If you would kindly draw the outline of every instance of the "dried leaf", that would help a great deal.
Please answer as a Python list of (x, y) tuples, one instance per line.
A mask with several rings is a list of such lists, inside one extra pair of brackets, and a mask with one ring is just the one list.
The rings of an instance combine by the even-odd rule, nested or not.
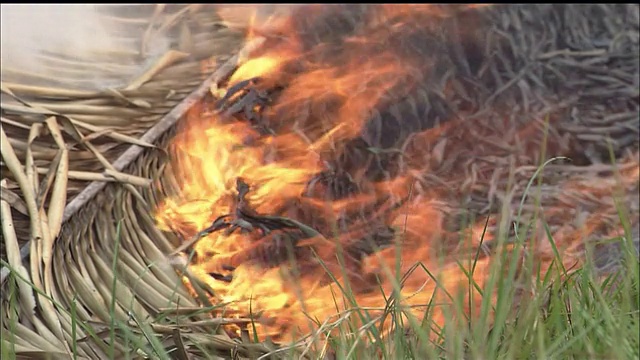
[[(13, 219), (11, 213), (11, 208), (8, 202), (0, 200), (0, 212), (2, 219), (1, 223), (6, 254), (9, 265), (23, 278), (29, 280), (30, 276), (26, 268), (23, 266), (18, 241), (14, 228)], [(27, 311), (29, 318), (32, 318), (35, 314), (36, 301), (33, 295), (33, 290), (29, 284), (18, 279), (18, 287), (20, 295), (19, 299), (21, 304)], [(2, 180), (0, 183), (4, 188), (7, 180)]]
[(101, 130), (93, 132), (83, 138), (85, 142), (89, 141), (92, 141), (99, 138), (111, 133), (114, 130), (108, 129), (101, 129)]
[(27, 130), (28, 130), (31, 128), (28, 126), (18, 122), (4, 117), (0, 117), (0, 120), (1, 122), (9, 124), (13, 126)]
[(174, 342), (176, 346), (176, 353), (175, 355), (177, 359), (184, 360), (191, 360), (191, 356), (188, 353), (184, 343), (182, 339), (181, 331), (177, 328), (175, 328), (172, 333), (172, 337)]
[(68, 359), (69, 355), (63, 352), (39, 351), (16, 351), (16, 360), (21, 359), (47, 360)]
[(98, 92), (49, 87), (6, 82), (0, 82), (2, 91), (7, 93), (17, 98), (15, 92), (28, 94), (28, 95), (36, 97), (47, 97), (70, 98), (86, 98), (98, 96)]
[[(40, 277), (40, 259), (44, 260), (45, 264), (50, 260), (50, 254), (45, 251), (50, 247), (50, 234), (43, 231), (45, 224), (37, 207), (36, 200), (36, 192), (29, 182), (29, 180), (22, 170), (21, 164), (16, 156), (3, 127), (0, 127), (1, 138), (0, 139), (0, 153), (10, 171), (14, 174), (23, 194), (29, 211), (31, 230), (31, 277), (34, 285), (39, 288), (44, 288)], [(59, 339), (63, 338), (61, 326), (59, 320), (55, 315), (55, 310), (51, 302), (39, 293), (36, 295), (42, 308), (42, 313), (44, 318), (54, 335)], [(40, 255), (43, 257), (35, 256), (43, 250), (46, 250)]]
[[(147, 148), (156, 148), (156, 146), (144, 141), (118, 132), (114, 130), (105, 129), (73, 119), (70, 119), (71, 123), (77, 126), (93, 132), (103, 132), (107, 136), (117, 141), (128, 143), (140, 146)], [(87, 136), (84, 140), (86, 141)]]
[(0, 139), (0, 153), (8, 169), (14, 176), (19, 185), (27, 207), (31, 221), (31, 240), (42, 238), (41, 229), (39, 225), (38, 214), (35, 191), (31, 185), (26, 175), (23, 171), (22, 167), (5, 132), (3, 127), (0, 127), (1, 138)]
[(47, 216), (49, 222), (51, 237), (56, 238), (61, 230), (63, 213), (66, 205), (68, 177), (69, 164), (68, 153), (63, 137), (55, 117), (49, 117), (46, 121), (53, 138), (60, 150), (61, 157), (59, 163), (56, 167), (55, 181), (49, 204)]
[(10, 95), (15, 98), (16, 96), (7, 85), (5, 82), (0, 82), (0, 91), (4, 92)]
[(150, 80), (155, 76), (168, 67), (188, 57), (190, 55), (181, 51), (170, 50), (161, 57), (156, 63), (156, 64), (129, 85), (123, 90), (130, 91), (138, 89), (142, 85)]
[(33, 141), (41, 134), (43, 126), (39, 123), (34, 123), (31, 127), (28, 137), (27, 142), (26, 154), (25, 169), (26, 175), (32, 185), (36, 194), (38, 191), (38, 177), (35, 168), (34, 160), (32, 148)]
[[(45, 172), (45, 176), (42, 180), (38, 189), (36, 200), (39, 210), (44, 208), (45, 201), (52, 184), (54, 180), (56, 171), (62, 158), (62, 152), (58, 152), (56, 156), (52, 161), (49, 166), (48, 170)], [(40, 173), (36, 167), (36, 173)]]
[(71, 136), (77, 143), (82, 144), (84, 143), (84, 138), (83, 134), (79, 131), (73, 122), (68, 117), (64, 116), (60, 116), (58, 119), (60, 122), (65, 132)]
[[(12, 191), (4, 187), (4, 184), (0, 193), (0, 199), (9, 203), (11, 207), (15, 209), (20, 213), (24, 215), (28, 216), (28, 211), (25, 203), (19, 195)], [(6, 182), (6, 178), (2, 181)]]
[(147, 179), (132, 175), (123, 173), (110, 169), (106, 169), (104, 172), (105, 175), (113, 178), (120, 182), (142, 187), (149, 187), (151, 184), (151, 179)]
[(106, 89), (106, 93), (111, 94), (113, 97), (122, 101), (125, 103), (141, 108), (149, 109), (152, 107), (150, 103), (146, 101), (139, 99), (130, 99), (117, 90), (112, 88)]

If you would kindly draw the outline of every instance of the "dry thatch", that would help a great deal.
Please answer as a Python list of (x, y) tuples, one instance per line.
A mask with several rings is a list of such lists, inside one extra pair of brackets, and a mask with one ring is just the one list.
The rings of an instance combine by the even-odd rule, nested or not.
[[(83, 217), (76, 211), (88, 203), (97, 204), (89, 194), (100, 193), (106, 183), (142, 198), (141, 191), (149, 189), (153, 178), (123, 172), (143, 149), (158, 149), (154, 142), (188, 107), (208, 89), (202, 88), (198, 93), (187, 98), (212, 72), (228, 62), (235, 51), (240, 48), (244, 34), (231, 30), (216, 16), (214, 7), (206, 5), (167, 5), (149, 6), (123, 5), (98, 8), (98, 20), (106, 24), (111, 47), (77, 54), (71, 49), (36, 53), (38, 68), (29, 68), (13, 60), (2, 65), (2, 115), (2, 257), (25, 279), (43, 292), (39, 295), (19, 280), (20, 315), (9, 310), (9, 284), (14, 284), (15, 278), (5, 281), (9, 269), (2, 267), (3, 292), (3, 341), (15, 340), (17, 353), (33, 356), (49, 353), (67, 359), (72, 333), (77, 341), (85, 335), (70, 329), (69, 310), (73, 308), (65, 295), (79, 295), (75, 301), (88, 301), (100, 315), (110, 306), (92, 292), (106, 287), (104, 269), (89, 265), (99, 283), (92, 284), (86, 269), (65, 274), (63, 280), (54, 277), (65, 273), (58, 260), (52, 259), (52, 252), (63, 249), (62, 239), (76, 241), (69, 220)], [(78, 341), (78, 352), (81, 357), (104, 358), (106, 353), (93, 341)], [(71, 292), (54, 290), (55, 285), (66, 284), (64, 289), (76, 289)], [(101, 321), (93, 316), (81, 316), (82, 321)], [(12, 328), (8, 319), (19, 319), (22, 323)], [(223, 71), (229, 72), (235, 65), (232, 58)], [(30, 253), (32, 267), (30, 273), (28, 262), (21, 261)], [(164, 42), (158, 50), (149, 48), (158, 41)], [(163, 277), (168, 285), (178, 278)], [(99, 241), (104, 244), (113, 244), (114, 238)], [(185, 305), (192, 301), (179, 294)], [(51, 297), (60, 308), (55, 307), (46, 297)], [(90, 244), (89, 237), (77, 243)], [(142, 253), (136, 259), (151, 257)]]
[[(36, 53), (39, 69), (17, 68), (15, 60), (2, 68), (2, 128), (19, 161), (36, 192), (36, 204), (48, 212), (50, 203), (58, 204), (59, 208), (51, 211), (61, 213), (65, 203), (73, 201), (75, 196), (92, 181), (107, 182), (118, 181), (137, 186), (149, 186), (149, 180), (124, 175), (121, 171), (124, 164), (112, 164), (132, 144), (150, 148), (155, 146), (139, 138), (190, 93), (240, 45), (243, 34), (227, 29), (215, 15), (215, 9), (210, 6), (120, 6), (100, 8), (100, 17), (111, 31), (107, 36), (114, 41), (111, 48), (82, 52), (70, 60), (72, 49), (57, 49), (63, 53)], [(27, 205), (16, 199), (23, 198), (15, 176), (7, 171), (8, 180), (3, 189), (4, 198), (14, 205), (14, 220), (19, 241), (22, 245), (29, 236)], [(43, 195), (55, 178), (50, 170), (63, 172), (67, 179), (57, 187), (66, 191), (57, 190), (55, 202)], [(161, 40), (164, 46), (155, 45), (154, 54), (147, 48)], [(6, 170), (9, 165), (3, 157), (2, 170)], [(108, 77), (110, 81), (105, 88), (103, 79)]]
[[(224, 356), (239, 351), (242, 355), (265, 353), (270, 346), (245, 343), (231, 338), (219, 328), (222, 323), (246, 321), (242, 319), (211, 319), (201, 312), (199, 303), (188, 295), (165, 256), (177, 246), (155, 227), (151, 213), (162, 198), (179, 192), (178, 181), (165, 171), (168, 161), (165, 150), (173, 135), (173, 127), (167, 125), (160, 137), (157, 128), (153, 142), (140, 140), (145, 133), (204, 80), (200, 62), (188, 60), (168, 66), (158, 74), (145, 75), (122, 89), (93, 91), (19, 83), (2, 83), (2, 158), (9, 175), (3, 182), (2, 212), (5, 252), (15, 271), (4, 286), (13, 286), (13, 300), (20, 304), (18, 315), (10, 310), (11, 296), (2, 298), (2, 338), (14, 340), (18, 353), (34, 356), (46, 353), (63, 359), (74, 348), (82, 358), (120, 358), (131, 350), (121, 333), (109, 334), (112, 320), (130, 324), (130, 330), (145, 343), (149, 343), (141, 329), (157, 335), (158, 346), (197, 354), (199, 347), (212, 349)], [(534, 137), (521, 144), (526, 135), (543, 133), (541, 119), (550, 118), (549, 142), (555, 145), (547, 153), (577, 158), (576, 166), (551, 166), (546, 169), (541, 204), (525, 203), (532, 209), (540, 208), (553, 219), (552, 232), (579, 233), (588, 223), (593, 237), (615, 232), (619, 227), (611, 186), (618, 174), (607, 163), (609, 149), (617, 157), (628, 210), (637, 230), (639, 78), (638, 5), (532, 6), (484, 8), (477, 27), (459, 27), (457, 34), (482, 55), (482, 63), (475, 64), (462, 54), (471, 48), (452, 48), (453, 61), (467, 59), (455, 66), (468, 71), (467, 83), (453, 85), (455, 99), (463, 99), (476, 112), (465, 118), (477, 121), (472, 127), (446, 126), (433, 139), (404, 143), (404, 151), (424, 154), (421, 160), (428, 162), (428, 174), (420, 174), (417, 186), (450, 194), (450, 213), (461, 207), (481, 215), (494, 212), (496, 203), (512, 202), (518, 205), (526, 184), (540, 162), (538, 149), (543, 138)], [(210, 45), (196, 45), (196, 49), (208, 49), (200, 56), (223, 55), (233, 52), (224, 42), (238, 40), (238, 36), (219, 30), (211, 32)], [(92, 199), (84, 199), (71, 217), (63, 209), (86, 185), (86, 181), (110, 182)], [(166, 16), (164, 22), (168, 28), (185, 14), (211, 22), (213, 12), (200, 12), (188, 7)], [(18, 246), (30, 238), (39, 239), (31, 244), (31, 268), (21, 267)], [(141, 155), (113, 165), (113, 161), (133, 143), (145, 148)], [(31, 280), (40, 291), (36, 292), (15, 277)], [(506, 187), (510, 168), (515, 170), (512, 174), (515, 187)], [(170, 53), (159, 62), (175, 60), (179, 53)], [(194, 278), (193, 287), (203, 292)], [(472, 83), (475, 94), (467, 93)], [(477, 142), (461, 141), (473, 137)]]

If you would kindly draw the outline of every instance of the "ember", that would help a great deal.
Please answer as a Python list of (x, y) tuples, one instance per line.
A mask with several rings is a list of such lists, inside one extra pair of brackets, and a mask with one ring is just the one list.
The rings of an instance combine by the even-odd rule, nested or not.
[[(172, 169), (181, 181), (181, 196), (166, 199), (156, 215), (160, 227), (191, 239), (177, 250), (193, 249), (197, 256), (190, 268), (238, 314), (262, 313), (258, 334), (284, 340), (296, 332), (314, 330), (308, 319), (325, 319), (353, 305), (335, 298), (339, 287), (351, 289), (359, 306), (381, 308), (400, 283), (405, 305), (417, 315), (429, 303), (436, 287), (435, 273), (440, 287), (469, 294), (470, 273), (476, 285), (482, 288), (490, 257), (479, 258), (471, 270), (455, 260), (479, 253), (478, 247), (503, 231), (495, 204), (507, 205), (519, 200), (524, 187), (507, 188), (507, 178), (515, 178), (517, 185), (527, 181), (517, 169), (539, 165), (552, 156), (578, 156), (589, 141), (564, 131), (572, 120), (566, 110), (584, 106), (577, 94), (565, 93), (555, 78), (542, 82), (535, 71), (548, 71), (523, 61), (522, 54), (504, 50), (506, 41), (489, 36), (492, 7), (380, 6), (299, 6), (279, 27), (252, 31), (268, 38), (265, 44), (223, 85), (226, 92), (215, 104), (215, 111), (194, 110), (174, 140)], [(482, 218), (465, 232), (462, 219), (467, 211)], [(577, 246), (573, 240), (562, 244), (563, 249)], [(481, 239), (488, 216), (490, 231)], [(637, 181), (637, 173), (629, 173), (629, 182)], [(624, 105), (637, 110), (637, 100)], [(416, 269), (422, 263), (431, 273)], [(560, 184), (561, 177), (548, 180)], [(577, 258), (566, 256), (568, 264)]]

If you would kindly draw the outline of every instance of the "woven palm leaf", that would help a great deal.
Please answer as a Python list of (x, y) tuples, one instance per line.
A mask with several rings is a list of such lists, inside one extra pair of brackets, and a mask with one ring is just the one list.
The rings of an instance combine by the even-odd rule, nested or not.
[[(240, 45), (243, 34), (226, 28), (212, 6), (125, 6), (108, 6), (33, 7), (25, 6), (8, 7), (4, 13), (9, 30), (20, 30), (22, 26), (43, 26), (62, 21), (75, 21), (48, 36), (26, 36), (20, 41), (40, 47), (37, 52), (13, 43), (11, 38), (2, 42), (7, 49), (2, 68), (2, 121), (3, 129), (18, 159), (27, 172), (38, 193), (43, 179), (54, 180), (46, 174), (59, 166), (61, 152), (44, 121), (55, 115), (67, 152), (64, 168), (67, 179), (66, 202), (72, 201), (76, 195), (92, 181), (110, 181), (125, 180), (110, 164), (133, 143), (147, 147), (154, 146), (138, 139), (196, 87)], [(23, 212), (13, 213), (20, 244), (28, 237), (28, 219)], [(1, 166), (9, 178), (5, 188), (21, 198), (21, 193), (4, 160)], [(128, 177), (127, 181), (137, 185), (148, 184), (148, 180)], [(8, 21), (21, 21), (34, 17), (27, 25), (15, 24)], [(50, 198), (38, 199), (48, 210)], [(56, 43), (48, 46), (45, 41), (56, 41), (55, 35), (59, 37)], [(107, 175), (104, 171), (116, 171), (115, 177)], [(86, 139), (86, 145), (79, 145), (80, 137)]]
[[(171, 268), (147, 269), (147, 265), (159, 260), (159, 252), (144, 254), (159, 246), (165, 251), (169, 245), (145, 230), (151, 237), (131, 232), (143, 229), (122, 223), (114, 234), (113, 221), (141, 205), (124, 206), (132, 200), (118, 191), (124, 189), (147, 206), (152, 193), (146, 193), (155, 175), (147, 173), (145, 161), (156, 163), (161, 150), (152, 151), (138, 165), (144, 173), (129, 175), (132, 145), (139, 145), (139, 149), (157, 149), (157, 145), (142, 137), (164, 118), (165, 128), (155, 131), (159, 136), (188, 106), (175, 111), (177, 105), (201, 96), (205, 89), (187, 99), (215, 70), (228, 63), (222, 74), (233, 69), (234, 61), (231, 57), (242, 46), (243, 32), (229, 29), (211, 5), (24, 6), (11, 8), (3, 6), (2, 119), (2, 259), (18, 269), (5, 282), (8, 269), (3, 267), (3, 341), (14, 343), (17, 354), (50, 354), (55, 358), (68, 358), (72, 346), (81, 358), (106, 358), (107, 354), (120, 358), (132, 348), (115, 343), (115, 354), (103, 341), (103, 325), (115, 318), (126, 323), (137, 318), (147, 324), (149, 315), (158, 316), (159, 309), (179, 303), (188, 308), (195, 305), (179, 285), (180, 281)], [(116, 213), (102, 219), (104, 231), (90, 235), (76, 226), (95, 219), (96, 206), (102, 202), (113, 205)], [(111, 297), (113, 250), (131, 266), (118, 274), (117, 306), (110, 311)], [(5, 38), (5, 26), (15, 32), (30, 26), (40, 28), (41, 34), (21, 37), (22, 45)], [(22, 304), (19, 315), (8, 313), (9, 302), (18, 300)], [(131, 245), (135, 235), (135, 248), (114, 250), (117, 239)], [(214, 337), (200, 341), (232, 346), (228, 339)], [(15, 276), (22, 277), (19, 297), (14, 298)], [(77, 309), (79, 324), (72, 324), (70, 309)], [(30, 254), (33, 271), (29, 272), (29, 257), (23, 265), (20, 259)], [(41, 293), (28, 290), (25, 282), (31, 282)], [(102, 193), (98, 199), (87, 199), (95, 191)], [(125, 200), (117, 205), (106, 198)], [(106, 246), (103, 250), (93, 249), (99, 243)], [(121, 157), (129, 149), (129, 157)]]

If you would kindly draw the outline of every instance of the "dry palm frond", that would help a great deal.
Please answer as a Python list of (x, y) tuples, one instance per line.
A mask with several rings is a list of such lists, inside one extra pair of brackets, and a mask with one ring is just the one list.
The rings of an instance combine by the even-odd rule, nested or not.
[[(46, 209), (55, 201), (55, 213), (62, 214), (60, 206), (70, 201), (92, 181), (124, 182), (136, 186), (146, 186), (151, 180), (124, 174), (111, 167), (111, 163), (132, 144), (148, 147), (155, 145), (139, 139), (209, 75), (208, 63), (224, 61), (241, 42), (242, 34), (221, 26), (215, 17), (215, 8), (190, 6), (168, 7), (122, 5), (97, 7), (95, 19), (100, 23), (89, 27), (84, 19), (75, 17), (67, 31), (61, 30), (60, 43), (73, 44), (77, 37), (85, 43), (84, 48), (69, 47), (54, 55), (49, 45), (41, 45), (44, 49), (34, 55), (38, 68), (30, 67), (31, 63), (19, 63), (18, 58), (24, 48), (14, 44), (16, 55), (3, 62), (0, 107), (2, 111), (2, 126), (19, 161), (27, 166), (23, 169), (36, 182), (44, 177), (53, 180), (48, 174), (51, 168), (57, 167), (58, 174), (67, 178), (48, 185), (55, 189), (42, 205)], [(20, 245), (30, 238), (22, 229), (28, 229), (29, 219), (18, 212), (14, 217)], [(57, 16), (93, 13), (88, 6), (71, 8)], [(86, 28), (96, 32), (91, 39), (71, 32)], [(16, 181), (13, 173), (7, 170), (7, 161), (3, 159), (2, 168), (10, 183)], [(189, 29), (189, 39), (179, 37), (175, 26)], [(141, 53), (146, 42), (156, 44), (154, 52)], [(45, 9), (31, 8), (35, 22)], [(108, 40), (111, 47), (105, 48), (90, 43)], [(7, 8), (9, 15), (21, 15), (19, 8)], [(189, 52), (185, 52), (183, 42), (188, 40), (192, 45)], [(20, 196), (22, 190), (6, 185)]]
[[(228, 59), (241, 43), (242, 34), (227, 29), (216, 22), (214, 8), (185, 6), (158, 11), (151, 24), (146, 13), (159, 7), (125, 5), (101, 8), (99, 15), (117, 31), (127, 28), (113, 48), (88, 54), (44, 53), (38, 57), (44, 68), (34, 70), (12, 67), (3, 62), (2, 97), (2, 175), (3, 256), (14, 271), (6, 282), (7, 268), (3, 267), (3, 287), (18, 285), (17, 298), (2, 297), (3, 314), (7, 314), (12, 301), (19, 301), (18, 313), (3, 319), (3, 338), (15, 344), (16, 353), (27, 356), (43, 350), (67, 359), (72, 350), (81, 358), (104, 358), (132, 351), (120, 344), (105, 345), (101, 327), (89, 324), (99, 320), (108, 325), (114, 317), (124, 324), (134, 315), (145, 325), (149, 320), (148, 307), (194, 306), (193, 300), (181, 289), (180, 280), (172, 269), (156, 265), (145, 268), (140, 259), (163, 265), (162, 253), (144, 254), (141, 250), (157, 249), (159, 232), (131, 233), (153, 225), (151, 218), (145, 223), (124, 222), (120, 233), (111, 227), (114, 218), (122, 219), (122, 210), (137, 212), (149, 195), (149, 184), (154, 174), (132, 174), (124, 172), (144, 148), (156, 150), (155, 142), (209, 86), (202, 87), (193, 95), (192, 90), (204, 81), (223, 78), (235, 67), (235, 57), (210, 77), (211, 73)], [(125, 201), (111, 208), (117, 212), (99, 220), (89, 215), (106, 192)], [(75, 231), (68, 220), (73, 216), (74, 220), (91, 218), (104, 225), (98, 235)], [(158, 37), (171, 40), (164, 54), (141, 54), (142, 42)], [(95, 79), (101, 76), (113, 80), (108, 88), (85, 79)], [(114, 250), (123, 262), (115, 275), (113, 264)], [(134, 245), (133, 254), (124, 246), (113, 250), (118, 241)], [(214, 335), (224, 344), (232, 348), (235, 344), (222, 335)], [(30, 266), (24, 267), (20, 259), (30, 252)], [(110, 183), (99, 199), (88, 200)], [(140, 37), (139, 26), (149, 29), (147, 37)], [(146, 155), (162, 159), (163, 150)], [(181, 27), (181, 36), (174, 35), (176, 26)], [(98, 244), (106, 245), (104, 249), (94, 248)]]

